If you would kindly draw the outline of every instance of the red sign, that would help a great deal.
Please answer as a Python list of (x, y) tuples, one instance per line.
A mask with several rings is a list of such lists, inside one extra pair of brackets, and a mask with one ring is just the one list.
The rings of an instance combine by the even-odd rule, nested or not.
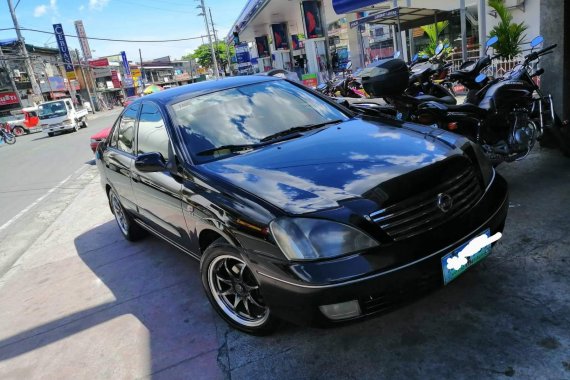
[(16, 104), (19, 102), (18, 99), (17, 94), (14, 92), (3, 92), (5, 93), (0, 93), (0, 106), (3, 106), (12, 104)]
[(111, 76), (114, 89), (115, 88), (121, 88), (121, 83), (118, 77), (118, 74), (116, 70), (112, 70), (111, 72)]
[(91, 60), (89, 61), (89, 65), (92, 67), (100, 67), (109, 66), (109, 62), (107, 58), (101, 58), (99, 59)]

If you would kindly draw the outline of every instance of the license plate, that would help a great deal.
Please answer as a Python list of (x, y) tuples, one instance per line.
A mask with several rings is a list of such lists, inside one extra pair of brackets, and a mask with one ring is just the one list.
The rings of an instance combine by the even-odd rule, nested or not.
[[(464, 272), (470, 267), (488, 256), (491, 251), (491, 243), (480, 248), (480, 243), (482, 236), (490, 237), (490, 231), (488, 228), (484, 233), (461, 246), (453, 251), (445, 255), (441, 260), (444, 284), (445, 286)], [(469, 248), (467, 246), (471, 244)]]

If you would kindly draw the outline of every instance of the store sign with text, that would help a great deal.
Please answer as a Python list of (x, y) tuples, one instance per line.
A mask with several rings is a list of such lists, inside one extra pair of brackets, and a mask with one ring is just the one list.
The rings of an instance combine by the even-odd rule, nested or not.
[(108, 58), (99, 58), (101, 59), (89, 60), (89, 65), (92, 67), (100, 67), (109, 66), (109, 62)]
[(5, 93), (0, 93), (0, 106), (4, 106), (13, 104), (17, 104), (19, 102), (18, 99), (17, 94), (14, 92), (3, 92)]
[(58, 45), (61, 56), (63, 60), (66, 72), (73, 72), (74, 70), (72, 58), (69, 51), (64, 32), (61, 24), (53, 24), (53, 27), (55, 35), (56, 41)]

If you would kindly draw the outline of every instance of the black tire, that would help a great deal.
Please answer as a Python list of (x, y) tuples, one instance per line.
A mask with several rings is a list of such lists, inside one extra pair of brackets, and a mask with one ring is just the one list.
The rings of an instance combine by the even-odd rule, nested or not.
[(23, 127), (19, 126), (15, 126), (12, 130), (12, 133), (17, 136), (21, 136), (25, 134), (26, 132), (26, 131)]
[(55, 135), (53, 134), (55, 133), (51, 132), (46, 133), (48, 134), (48, 137), (52, 137)]
[(120, 231), (126, 240), (131, 241), (137, 241), (145, 237), (148, 233), (134, 221), (130, 214), (124, 209), (117, 194), (111, 189), (108, 194), (109, 202), (110, 207), (113, 214), (118, 225)]
[[(206, 249), (202, 257), (200, 266), (202, 283), (207, 296), (212, 306), (216, 311), (228, 324), (234, 328), (247, 333), (260, 336), (271, 334), (279, 326), (280, 321), (272, 315), (270, 309), (264, 304), (259, 283), (237, 249), (229, 244), (223, 239), (219, 239)], [(234, 309), (234, 305), (238, 297), (240, 299)], [(253, 317), (246, 314), (260, 314)], [(223, 292), (221, 287), (227, 287)], [(223, 276), (220, 272), (224, 272)]]
[(4, 142), (9, 145), (12, 145), (16, 143), (16, 136), (10, 133), (4, 133), (3, 138)]
[(84, 118), (82, 122), (82, 124), (81, 128), (86, 128), (88, 127), (87, 118)]

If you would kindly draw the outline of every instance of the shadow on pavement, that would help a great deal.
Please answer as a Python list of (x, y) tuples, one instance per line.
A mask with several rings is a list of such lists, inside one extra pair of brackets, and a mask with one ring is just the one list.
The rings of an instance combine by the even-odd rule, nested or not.
[[(75, 238), (75, 246), (80, 257), (93, 273), (112, 294), (114, 301), (100, 304), (21, 333), (0, 342), (0, 362), (27, 353), (95, 327), (99, 328), (102, 335), (102, 341), (111, 346), (122, 345), (132, 346), (127, 349), (133, 355), (148, 356), (148, 373), (133, 373), (133, 375), (157, 375), (165, 371), (165, 375), (178, 377), (183, 372), (198, 370), (206, 378), (218, 378), (216, 327), (213, 320), (213, 312), (201, 286), (198, 262), (156, 238), (149, 237), (135, 244), (124, 241), (119, 233), (114, 219)], [(133, 328), (125, 329), (108, 328), (105, 324), (121, 316), (131, 316), (144, 326), (137, 337), (132, 335)], [(89, 366), (106, 366), (102, 359), (95, 357)]]

